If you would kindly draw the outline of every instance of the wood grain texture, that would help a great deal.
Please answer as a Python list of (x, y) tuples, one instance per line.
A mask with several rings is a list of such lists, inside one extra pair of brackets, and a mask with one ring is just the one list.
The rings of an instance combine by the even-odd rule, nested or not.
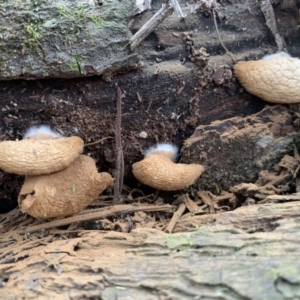
[[(151, 229), (138, 229), (129, 234), (114, 232), (106, 233), (94, 231), (82, 233), (79, 238), (51, 242), (45, 246), (37, 240), (33, 241), (22, 251), (22, 244), (13, 247), (11, 254), (5, 259), (6, 263), (0, 265), (1, 276), (7, 280), (6, 285), (2, 289), (5, 295), (15, 296), (26, 288), (26, 299), (33, 299), (40, 297), (56, 297), (59, 290), (60, 299), (80, 299), (84, 298), (107, 299), (159, 299), (193, 299), (198, 298), (245, 299), (295, 299), (299, 298), (300, 279), (299, 272), (300, 264), (298, 259), (300, 232), (299, 228), (300, 202), (282, 204), (262, 205), (241, 208), (233, 212), (214, 215), (214, 225), (200, 225), (197, 231), (184, 233), (168, 234)], [(246, 232), (258, 219), (264, 226), (251, 233)]]

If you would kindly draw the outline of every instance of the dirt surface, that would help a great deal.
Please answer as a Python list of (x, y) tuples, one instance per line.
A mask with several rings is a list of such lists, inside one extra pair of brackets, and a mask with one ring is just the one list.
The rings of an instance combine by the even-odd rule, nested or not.
[[(271, 106), (244, 91), (232, 74), (233, 61), (221, 45), (216, 33), (212, 11), (204, 8), (180, 22), (175, 13), (157, 28), (138, 48), (139, 62), (136, 70), (122, 74), (106, 73), (101, 78), (53, 79), (29, 81), (0, 81), (1, 116), (0, 121), (0, 140), (21, 139), (26, 128), (32, 125), (48, 124), (66, 136), (79, 135), (87, 144), (105, 138), (101, 143), (85, 147), (84, 152), (94, 158), (99, 170), (114, 174), (116, 153), (114, 135), (116, 111), (116, 85), (124, 92), (122, 111), (122, 138), (125, 168), (125, 183), (122, 193), (123, 203), (112, 207), (113, 191), (111, 187), (78, 215), (59, 220), (38, 221), (14, 208), (24, 179), (20, 176), (0, 172), (0, 194), (2, 214), (0, 218), (0, 282), (7, 299), (55, 298), (59, 295), (63, 299), (181, 299), (296, 299), (299, 295), (297, 253), (299, 202), (299, 106)], [(222, 1), (216, 15), (221, 39), (233, 54), (235, 60), (260, 58), (263, 54), (277, 52), (274, 38), (266, 26), (264, 17), (257, 2)], [(189, 189), (172, 193), (160, 192), (139, 184), (132, 176), (131, 164), (142, 158), (145, 149), (157, 142), (172, 142), (182, 148), (180, 160), (186, 162), (203, 163), (207, 169), (204, 177)], [(288, 51), (295, 56), (300, 52), (297, 10), (276, 5), (275, 12), (279, 32), (284, 38)], [(160, 8), (162, 1), (152, 1), (152, 10), (133, 17), (128, 25), (133, 33)], [(186, 11), (185, 1), (180, 1)], [(19, 292), (27, 291), (26, 297)]]

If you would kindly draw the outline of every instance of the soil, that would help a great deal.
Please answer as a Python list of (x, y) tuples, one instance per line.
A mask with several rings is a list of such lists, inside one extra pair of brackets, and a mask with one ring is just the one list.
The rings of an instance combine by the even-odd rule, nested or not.
[[(254, 115), (266, 108), (266, 103), (244, 91), (232, 73), (233, 62), (221, 45), (217, 37), (211, 10), (203, 9), (180, 22), (175, 13), (158, 27), (136, 50), (140, 59), (138, 69), (125, 73), (108, 72), (101, 77), (67, 79), (51, 78), (32, 81), (18, 80), (0, 82), (1, 120), (0, 140), (21, 139), (26, 129), (33, 125), (48, 124), (63, 135), (78, 135), (87, 143), (103, 140), (97, 144), (85, 147), (84, 152), (94, 158), (99, 170), (115, 174), (115, 149), (116, 85), (124, 92), (122, 111), (122, 140), (124, 155), (124, 184), (121, 205), (112, 206), (113, 189), (109, 188), (94, 201), (85, 211), (65, 219), (42, 222), (20, 212), (16, 200), (23, 182), (24, 177), (0, 172), (0, 233), (0, 284), (7, 295), (2, 299), (30, 299), (38, 297), (53, 299), (58, 296), (62, 299), (190, 299), (297, 299), (299, 284), (298, 267), (293, 252), (297, 252), (299, 204), (299, 176), (300, 162), (297, 148), (290, 147), (293, 141), (270, 163), (256, 166), (255, 174), (245, 180), (244, 176), (211, 181), (207, 186), (200, 181), (185, 191), (156, 193), (153, 189), (139, 184), (132, 175), (131, 164), (143, 158), (143, 151), (157, 142), (172, 142), (183, 148), (180, 161), (199, 162), (191, 159), (186, 145), (205, 128), (211, 130), (214, 124), (226, 124), (231, 117), (241, 125), (245, 138), (252, 130)], [(237, 59), (256, 59), (267, 53), (276, 52), (276, 44), (257, 3), (233, 1), (221, 2), (217, 18), (221, 39)], [(270, 130), (276, 139), (289, 135), (298, 139), (299, 117), (298, 106), (285, 106), (279, 109), (271, 105), (278, 114), (272, 116), (273, 127), (260, 125), (263, 130)], [(280, 33), (284, 38), (289, 52), (297, 57), (300, 47), (297, 25), (299, 20), (295, 9), (283, 9), (277, 4), (275, 11)], [(230, 153), (228, 146), (218, 158), (218, 147), (204, 152), (211, 155), (207, 161), (216, 173), (216, 165), (224, 172), (231, 172), (232, 164), (224, 162)], [(161, 5), (161, 1), (153, 1), (153, 10), (134, 16), (128, 25), (134, 33)], [(249, 137), (239, 141), (239, 152), (231, 153), (242, 161), (250, 159)], [(236, 132), (228, 131), (227, 139), (238, 136)], [(216, 132), (222, 136), (222, 125)], [(286, 246), (280, 250), (282, 238)], [(282, 255), (289, 250), (292, 256)], [(279, 129), (275, 124), (283, 124)], [(197, 52), (191, 50), (192, 45)]]

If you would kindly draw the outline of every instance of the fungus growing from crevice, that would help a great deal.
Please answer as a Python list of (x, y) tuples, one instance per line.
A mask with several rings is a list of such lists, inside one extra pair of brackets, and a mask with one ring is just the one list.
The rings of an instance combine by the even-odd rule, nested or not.
[(300, 60), (297, 58), (293, 58), (284, 52), (280, 52), (273, 55), (269, 55), (260, 60), (254, 61), (242, 61), (237, 63), (234, 67), (234, 73), (244, 88), (250, 93), (266, 101), (274, 103), (281, 103), (285, 104), (289, 103), (291, 104), (300, 102)]
[(84, 143), (82, 139), (76, 136), (68, 137), (61, 137), (57, 135), (51, 135), (51, 132), (45, 132), (39, 131), (34, 134), (30, 131), (24, 140), (18, 141), (4, 141), (0, 142), (0, 169), (1, 169), (7, 172), (22, 175), (37, 175), (48, 174), (62, 170), (69, 166), (82, 152)]
[(133, 174), (138, 180), (144, 184), (157, 189), (167, 191), (173, 191), (186, 188), (193, 184), (204, 171), (204, 166), (197, 164), (188, 164), (174, 163), (178, 155), (178, 147), (168, 144), (159, 144), (156, 146), (151, 148), (145, 152), (146, 157), (143, 160), (133, 164)]
[(78, 213), (91, 203), (97, 196), (113, 183), (114, 178), (107, 172), (98, 173), (94, 160), (88, 156), (80, 155), (69, 167), (59, 172), (47, 175), (33, 176), (26, 176), (24, 184), (20, 192), (18, 199), (19, 206), (21, 210), (38, 219), (42, 219), (58, 217), (62, 217)]

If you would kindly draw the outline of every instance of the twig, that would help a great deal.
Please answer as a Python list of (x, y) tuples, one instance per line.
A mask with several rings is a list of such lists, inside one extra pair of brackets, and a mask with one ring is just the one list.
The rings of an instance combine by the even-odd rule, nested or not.
[(271, 202), (275, 203), (281, 201), (299, 201), (300, 199), (300, 195), (298, 194), (294, 194), (292, 195), (268, 195), (265, 199), (258, 202), (258, 204), (261, 204)]
[(163, 212), (172, 213), (174, 210), (172, 206), (170, 205), (156, 206), (158, 205), (144, 206), (122, 205), (116, 205), (108, 208), (104, 210), (93, 213), (93, 212), (88, 214), (78, 215), (64, 219), (56, 220), (50, 222), (28, 227), (24, 229), (19, 231), (20, 234), (29, 233), (42, 230), (51, 229), (51, 228), (63, 226), (76, 222), (88, 221), (103, 218), (110, 216), (130, 213), (139, 211), (148, 212), (153, 212), (151, 211), (159, 212)]
[(197, 192), (198, 197), (202, 198), (201, 199), (209, 208), (210, 213), (215, 213), (215, 209), (213, 200), (211, 199), (213, 199), (213, 195), (208, 191), (201, 191)]
[(171, 2), (178, 16), (182, 21), (186, 16), (182, 11), (180, 6), (177, 0), (171, 0)]
[(106, 140), (109, 139), (113, 139), (113, 137), (106, 137), (101, 139), (100, 139), (90, 143), (84, 144), (84, 147), (95, 145), (101, 143)]
[(186, 204), (185, 203), (181, 203), (179, 206), (178, 210), (175, 212), (174, 213), (171, 220), (167, 226), (165, 230), (165, 232), (169, 233), (173, 233), (172, 232), (175, 227), (178, 220), (180, 219), (184, 212), (186, 208)]
[(145, 23), (131, 38), (129, 42), (126, 46), (130, 45), (130, 49), (133, 51), (154, 29), (169, 16), (173, 13), (174, 9), (173, 5), (169, 5), (169, 1), (167, 1), (167, 4), (162, 6), (162, 8), (155, 13), (152, 18)]
[(266, 20), (266, 24), (267, 26), (271, 31), (275, 39), (278, 49), (278, 51), (282, 51), (284, 47), (284, 41), (280, 34), (278, 30), (274, 12), (272, 5), (270, 1), (271, 0), (265, 0), (261, 2), (261, 9), (263, 13)]
[[(228, 55), (230, 56), (234, 63), (236, 63), (236, 61), (233, 55), (227, 48), (222, 41), (220, 36), (217, 24), (215, 12), (215, 11), (214, 7), (212, 10), (213, 14), (213, 18), (216, 31), (218, 39), (220, 43)], [(216, 6), (216, 0), (214, 0), (215, 8)]]
[(122, 201), (122, 195), (121, 197), (123, 184), (124, 170), (124, 159), (122, 146), (121, 131), (121, 117), (122, 103), (122, 99), (124, 95), (119, 87), (117, 89), (117, 110), (116, 125), (115, 129), (116, 149), (116, 172), (115, 177), (114, 192), (113, 205), (120, 204)]
[(185, 194), (184, 202), (187, 208), (191, 213), (195, 213), (199, 211), (200, 209), (198, 205), (191, 199), (190, 198), (188, 195), (189, 194)]

